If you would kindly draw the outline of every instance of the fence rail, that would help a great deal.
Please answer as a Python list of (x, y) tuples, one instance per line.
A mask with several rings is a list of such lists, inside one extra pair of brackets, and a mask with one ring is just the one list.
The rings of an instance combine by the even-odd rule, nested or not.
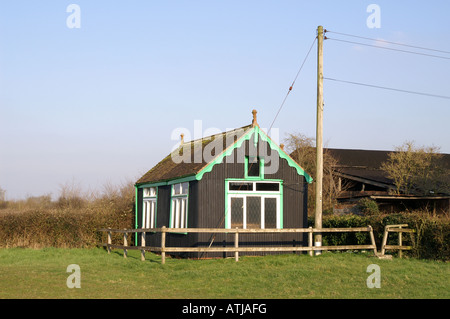
[[(177, 252), (234, 252), (235, 256), (235, 261), (239, 261), (239, 252), (284, 252), (307, 251), (312, 256), (314, 251), (331, 250), (373, 250), (375, 255), (378, 255), (372, 228), (370, 225), (366, 227), (344, 228), (324, 228), (318, 229), (310, 227), (306, 228), (270, 229), (235, 229), (213, 228), (168, 228), (164, 227), (160, 228), (142, 229), (100, 229), (99, 231), (107, 232), (108, 236), (108, 242), (102, 245), (107, 247), (108, 253), (113, 249), (123, 249), (125, 259), (127, 256), (127, 250), (133, 249), (141, 251), (141, 260), (145, 260), (145, 251), (161, 252), (162, 264), (165, 264), (166, 253)], [(166, 247), (166, 233), (223, 233), (234, 234), (234, 247)], [(308, 246), (300, 247), (275, 246), (263, 247), (239, 247), (239, 234), (254, 234), (256, 233), (308, 233)], [(313, 234), (322, 233), (334, 233), (337, 232), (369, 232), (371, 244), (367, 245), (349, 245), (327, 246), (313, 246)], [(161, 233), (161, 246), (146, 246), (145, 239), (145, 234), (149, 232), (156, 233)], [(128, 246), (128, 233), (141, 234), (141, 246)], [(123, 233), (124, 245), (112, 245), (112, 233)]]

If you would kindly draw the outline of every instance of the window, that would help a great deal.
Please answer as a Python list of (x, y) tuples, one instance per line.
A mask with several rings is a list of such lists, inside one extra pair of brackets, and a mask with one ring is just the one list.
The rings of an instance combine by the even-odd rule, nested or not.
[(250, 177), (260, 177), (260, 161), (258, 157), (248, 157), (247, 176)]
[(187, 228), (187, 217), (188, 195), (188, 189), (189, 183), (180, 183), (172, 185), (171, 213), (170, 222), (170, 228)]
[(253, 229), (262, 228), (261, 225), (261, 197), (257, 196), (247, 196), (246, 199), (246, 228), (249, 229)]
[(279, 192), (280, 190), (280, 182), (274, 182), (260, 181), (262, 182), (257, 181), (253, 182), (245, 181), (229, 181), (228, 184), (228, 191), (231, 192)]
[(264, 159), (263, 157), (251, 156), (246, 156), (245, 159), (245, 173), (244, 175), (246, 179), (263, 179), (264, 177)]
[(232, 191), (253, 191), (253, 182), (230, 182), (229, 185), (229, 190)]
[(149, 188), (144, 188), (143, 191), (143, 205), (142, 224), (142, 228), (155, 228), (156, 226), (156, 212), (157, 192), (156, 187), (151, 187)]
[(143, 197), (149, 197), (156, 196), (156, 187), (150, 187), (148, 188), (144, 188), (143, 193)]
[(228, 196), (228, 209), (230, 210), (228, 215), (227, 228), (255, 229), (282, 228), (281, 213), (280, 203), (281, 199), (281, 195), (259, 195), (253, 196), (249, 194), (247, 195), (235, 195), (233, 194)]
[(264, 200), (264, 228), (277, 228), (277, 198), (266, 197)]
[(243, 208), (244, 198), (240, 197), (232, 197), (231, 199), (230, 197), (231, 208), (230, 206), (231, 212), (231, 228), (236, 228), (236, 227), (240, 228), (244, 228), (243, 220), (243, 216), (244, 210)]
[(227, 201), (228, 205), (226, 213), (226, 228), (258, 229), (269, 228), (282, 228), (282, 186), (280, 181), (237, 181), (233, 180), (227, 182)]
[(172, 187), (172, 195), (187, 195), (188, 193), (188, 183), (186, 182), (187, 183), (182, 183), (174, 184)]
[(259, 183), (255, 183), (256, 185), (256, 191), (274, 191), (278, 192), (280, 184), (278, 183), (269, 183), (261, 182)]

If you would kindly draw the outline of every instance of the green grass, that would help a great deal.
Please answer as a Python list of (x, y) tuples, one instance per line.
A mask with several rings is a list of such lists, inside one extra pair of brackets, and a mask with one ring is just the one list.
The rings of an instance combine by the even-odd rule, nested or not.
[[(261, 257), (242, 257), (238, 263), (231, 259), (189, 260), (168, 258), (165, 265), (160, 264), (160, 256), (147, 252), (146, 261), (142, 262), (138, 251), (129, 251), (129, 257), (124, 259), (121, 251), (117, 250), (108, 255), (104, 249), (73, 249), (51, 248), (37, 250), (16, 248), (12, 249), (0, 249), (0, 298), (156, 298), (160, 299), (175, 298), (186, 299), (209, 298), (255, 299), (261, 298), (450, 298), (450, 270), (449, 263), (409, 259), (380, 260), (367, 254), (355, 253), (325, 253), (320, 256), (297, 255), (293, 254)], [(369, 264), (378, 264), (381, 270), (381, 288), (368, 288), (365, 281), (369, 275), (366, 271)], [(81, 288), (67, 288), (66, 281), (69, 275), (66, 271), (69, 264), (79, 264), (81, 271)]]

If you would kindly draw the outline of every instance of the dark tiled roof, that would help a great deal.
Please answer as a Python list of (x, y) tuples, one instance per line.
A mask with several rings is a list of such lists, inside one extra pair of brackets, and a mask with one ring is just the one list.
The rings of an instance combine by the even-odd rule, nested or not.
[[(167, 156), (138, 180), (136, 184), (152, 183), (165, 181), (194, 175), (201, 171), (206, 165), (222, 152), (215, 154), (210, 153), (211, 155), (208, 162), (205, 161), (204, 151), (208, 144), (209, 145), (214, 146), (213, 142), (222, 142), (221, 149), (217, 143), (216, 145), (219, 150), (224, 151), (238, 139), (244, 135), (248, 129), (252, 128), (252, 125), (248, 125), (243, 127), (212, 136), (184, 143), (182, 147), (179, 148)], [(190, 150), (190, 160), (185, 160), (178, 163), (173, 160), (178, 155), (183, 156), (183, 150)], [(213, 148), (207, 151), (215, 151), (215, 149)], [(200, 161), (196, 159), (202, 159)]]
[(379, 169), (382, 163), (388, 160), (388, 155), (390, 151), (365, 150), (343, 149), (337, 149), (330, 148), (326, 149), (329, 153), (334, 158), (338, 161), (338, 165), (342, 167), (357, 167), (375, 169)]
[(389, 151), (365, 150), (343, 149), (336, 149), (328, 148), (327, 151), (331, 156), (337, 160), (336, 171), (346, 175), (385, 184), (393, 185), (393, 180), (388, 177), (386, 172), (380, 169), (382, 163), (388, 160)]
[[(381, 168), (382, 163), (388, 160), (388, 154), (394, 151), (365, 150), (343, 149), (338, 149), (328, 148), (327, 150), (337, 161), (337, 165), (336, 170), (344, 174), (386, 184), (390, 184), (393, 185), (394, 183)], [(442, 167), (450, 169), (450, 154), (442, 154), (441, 163)]]
[[(327, 148), (326, 150), (338, 161), (338, 165), (342, 167), (348, 166), (349, 167), (363, 167), (373, 169), (379, 169), (382, 163), (388, 160), (388, 154), (395, 151), (368, 150), (350, 149), (341, 149)], [(441, 153), (442, 157), (440, 161), (443, 168), (444, 167), (450, 169), (450, 154)]]

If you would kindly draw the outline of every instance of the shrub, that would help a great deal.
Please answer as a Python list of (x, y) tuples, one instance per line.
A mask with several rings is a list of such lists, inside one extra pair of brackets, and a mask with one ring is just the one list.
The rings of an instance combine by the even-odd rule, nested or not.
[[(46, 199), (44, 206), (42, 200), (8, 203), (7, 208), (0, 210), (0, 247), (26, 247), (35, 248), (52, 247), (79, 248), (94, 247), (106, 241), (106, 234), (99, 232), (98, 229), (105, 228), (134, 228), (134, 191), (130, 191), (130, 186), (124, 186), (113, 192), (110, 188), (108, 193), (96, 198), (87, 199), (79, 196), (61, 197), (50, 205)], [(118, 242), (122, 238), (114, 237), (114, 242)]]
[[(381, 215), (360, 216), (351, 214), (339, 216), (335, 215), (327, 216), (323, 216), (322, 224), (324, 228), (339, 228), (372, 226), (376, 244), (380, 251), (385, 225), (408, 224), (408, 227), (415, 230), (414, 234), (403, 233), (403, 245), (408, 245), (412, 246), (412, 250), (408, 251), (404, 251), (404, 255), (416, 258), (442, 260), (446, 261), (450, 260), (450, 219), (444, 216), (440, 217), (432, 216), (426, 212), (406, 212), (402, 213)], [(371, 242), (367, 233), (331, 233), (323, 235), (323, 245), (343, 245), (366, 244)], [(398, 238), (398, 234), (394, 233), (390, 233), (388, 239), (388, 244), (397, 244)], [(310, 217), (308, 220), (309, 226), (314, 227), (314, 218)]]
[(363, 198), (358, 201), (357, 208), (363, 215), (368, 215), (368, 216), (372, 215), (376, 215), (380, 214), (380, 211), (378, 205), (374, 200), (367, 198)]

